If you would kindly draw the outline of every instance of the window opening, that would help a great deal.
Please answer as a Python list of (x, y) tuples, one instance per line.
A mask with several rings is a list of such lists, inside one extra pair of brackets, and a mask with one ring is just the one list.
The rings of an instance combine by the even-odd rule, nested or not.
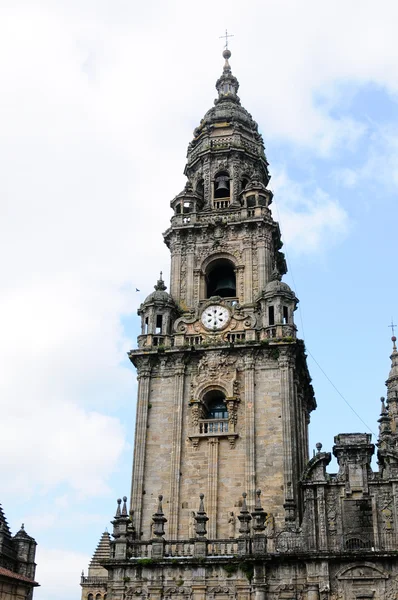
[(183, 207), (183, 213), (190, 213), (191, 211), (191, 203), (189, 202), (184, 202)]
[(256, 200), (254, 195), (251, 195), (247, 197), (247, 207), (250, 208), (255, 207), (256, 203)]
[(176, 209), (176, 214), (181, 214), (181, 205), (179, 204), (177, 204)]
[(289, 321), (288, 308), (287, 306), (283, 306), (283, 322), (284, 324), (288, 324)]
[(149, 324), (148, 317), (145, 318), (144, 327), (144, 334), (148, 334), (148, 326)]
[(202, 197), (204, 196), (204, 181), (202, 178), (198, 183), (196, 187), (196, 193)]
[(273, 306), (269, 306), (268, 310), (269, 324), (270, 325), (274, 325), (275, 323), (274, 312), (274, 308)]
[(243, 178), (241, 181), (241, 190), (243, 191), (246, 187), (247, 186), (249, 181), (248, 180), (247, 178)]
[(228, 419), (228, 411), (224, 401), (226, 396), (221, 391), (217, 390), (212, 390), (205, 395), (204, 401), (207, 407), (206, 419)]
[(155, 333), (157, 334), (161, 334), (162, 332), (162, 324), (163, 316), (161, 315), (157, 315), (156, 318), (156, 326)]

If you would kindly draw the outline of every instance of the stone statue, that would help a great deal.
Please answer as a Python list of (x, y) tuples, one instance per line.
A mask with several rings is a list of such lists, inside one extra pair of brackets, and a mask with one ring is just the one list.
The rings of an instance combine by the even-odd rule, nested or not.
[(236, 518), (234, 514), (234, 512), (229, 512), (228, 517), (228, 532), (229, 538), (233, 539), (235, 538)]
[(195, 517), (195, 512), (193, 511), (191, 511), (189, 516), (189, 520), (188, 531), (189, 539), (194, 539), (195, 537), (195, 522), (196, 524)]

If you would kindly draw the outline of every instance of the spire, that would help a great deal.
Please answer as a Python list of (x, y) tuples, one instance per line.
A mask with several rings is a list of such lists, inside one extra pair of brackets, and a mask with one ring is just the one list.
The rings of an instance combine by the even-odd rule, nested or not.
[(239, 83), (236, 77), (232, 75), (231, 66), (230, 68), (229, 60), (231, 56), (231, 52), (227, 46), (223, 51), (222, 55), (224, 59), (223, 73), (216, 83), (216, 88), (218, 92), (218, 99), (214, 101), (216, 104), (222, 101), (232, 101), (240, 105), (240, 100), (237, 94), (239, 87)]
[(109, 559), (110, 555), (110, 535), (106, 529), (102, 535), (99, 541), (90, 563), (90, 567), (100, 566), (103, 561)]
[(1, 503), (0, 506), (0, 533), (4, 535), (5, 537), (10, 538), (11, 538), (11, 531), (10, 531), (8, 523), (2, 508)]
[(199, 511), (196, 513), (195, 520), (196, 521), (195, 528), (196, 534), (198, 538), (204, 538), (207, 532), (206, 524), (209, 519), (205, 511), (204, 504), (204, 495), (202, 492), (200, 495)]
[(162, 275), (162, 271), (160, 271), (160, 276), (154, 288), (157, 292), (158, 290), (162, 291), (165, 291), (167, 288), (163, 280)]

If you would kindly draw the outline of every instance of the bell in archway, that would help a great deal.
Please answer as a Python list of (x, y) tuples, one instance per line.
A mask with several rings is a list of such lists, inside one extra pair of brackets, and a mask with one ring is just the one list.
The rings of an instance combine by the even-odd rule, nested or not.
[(215, 181), (216, 185), (215, 190), (218, 191), (229, 191), (229, 187), (228, 183), (229, 179), (228, 176), (218, 176)]
[(216, 283), (214, 290), (214, 294), (223, 297), (235, 297), (236, 293), (236, 286), (233, 277), (227, 275), (220, 278)]

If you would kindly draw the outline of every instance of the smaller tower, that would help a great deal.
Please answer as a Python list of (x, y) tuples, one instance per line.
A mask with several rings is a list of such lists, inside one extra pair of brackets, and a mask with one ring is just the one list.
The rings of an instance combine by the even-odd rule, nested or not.
[(167, 288), (162, 278), (162, 273), (161, 271), (159, 279), (154, 287), (155, 291), (150, 294), (141, 305), (138, 311), (138, 315), (141, 316), (141, 334), (138, 338), (138, 343), (140, 348), (152, 346), (165, 346), (169, 347), (171, 344), (171, 331), (173, 322), (178, 312), (176, 305), (170, 295), (166, 291)]
[(36, 567), (35, 560), (35, 556), (37, 543), (33, 537), (29, 536), (25, 530), (23, 522), (20, 529), (13, 538), (14, 546), (16, 547), (18, 562), (19, 560), (19, 573), (33, 580), (34, 580)]
[(387, 405), (383, 397), (382, 400), (381, 414), (379, 420), (378, 460), (380, 468), (383, 478), (388, 477), (394, 477), (398, 476), (398, 382), (398, 353), (396, 345), (396, 338), (394, 334), (391, 339), (393, 343), (393, 350), (390, 357), (391, 361), (391, 367), (388, 378), (386, 382), (387, 392)]

